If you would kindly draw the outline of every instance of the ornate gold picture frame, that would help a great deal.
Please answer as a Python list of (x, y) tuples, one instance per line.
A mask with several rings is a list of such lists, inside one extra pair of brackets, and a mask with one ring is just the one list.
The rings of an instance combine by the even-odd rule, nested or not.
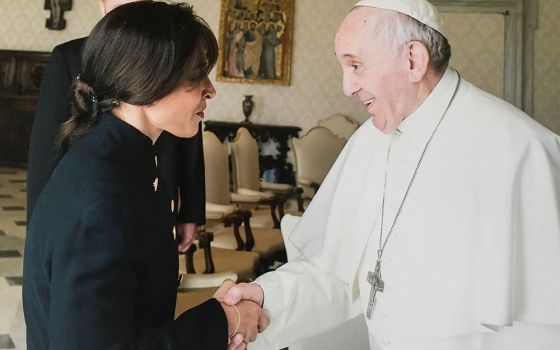
[(219, 37), (220, 52), (217, 69), (217, 80), (228, 82), (290, 85), (294, 11), (294, 0), (221, 0), (220, 26)]

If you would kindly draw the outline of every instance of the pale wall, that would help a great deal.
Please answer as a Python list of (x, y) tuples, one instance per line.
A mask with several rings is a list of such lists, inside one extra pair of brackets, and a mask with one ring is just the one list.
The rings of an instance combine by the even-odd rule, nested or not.
[[(361, 122), (367, 118), (363, 105), (353, 99), (342, 95), (340, 69), (334, 55), (333, 42), (335, 33), (340, 22), (355, 0), (296, 0), (292, 74), (292, 83), (289, 87), (254, 84), (254, 85), (215, 82), (217, 93), (215, 100), (208, 103), (207, 119), (239, 121), (244, 119), (241, 107), (241, 102), (244, 94), (252, 94), (256, 105), (250, 120), (255, 122), (275, 124), (297, 125), (306, 130), (315, 125), (317, 120), (336, 112), (349, 115)], [(43, 26), (49, 11), (42, 10), (43, 0), (0, 0), (0, 49), (11, 49), (49, 51), (57, 44), (76, 37), (85, 36), (98, 19), (100, 15), (94, 0), (74, 0), (74, 9), (66, 13), (67, 29), (60, 32), (48, 30)], [(199, 15), (206, 19), (216, 34), (219, 28), (220, 0), (190, 0)], [(214, 80), (214, 71), (210, 76)]]
[[(238, 121), (243, 119), (241, 103), (244, 94), (254, 94), (255, 109), (251, 118), (254, 122), (297, 125), (306, 130), (315, 124), (317, 120), (336, 112), (347, 114), (360, 121), (366, 120), (367, 116), (359, 103), (341, 95), (340, 71), (333, 54), (333, 37), (339, 23), (355, 0), (296, 0), (295, 30), (292, 85), (288, 87), (224, 83), (216, 82), (218, 96), (209, 104), (207, 115), (209, 119)], [(59, 32), (47, 30), (44, 25), (48, 12), (42, 9), (44, 0), (0, 0), (0, 49), (49, 51), (57, 44), (73, 38), (86, 35), (99, 17), (95, 0), (74, 0), (74, 9), (66, 14), (67, 29)], [(535, 34), (535, 62), (534, 117), (557, 133), (560, 133), (560, 70), (559, 62), (560, 52), (560, 30), (557, 25), (560, 21), (560, 0), (540, 0), (539, 27)], [(199, 14), (207, 20), (212, 28), (217, 32), (219, 25), (220, 0), (190, 0)]]
[(559, 25), (560, 21), (560, 0), (541, 0), (539, 3), (540, 7), (538, 29), (535, 34), (535, 59), (534, 72), (535, 76), (534, 97), (534, 115), (537, 120), (547, 126), (558, 134), (560, 134), (560, 29)]

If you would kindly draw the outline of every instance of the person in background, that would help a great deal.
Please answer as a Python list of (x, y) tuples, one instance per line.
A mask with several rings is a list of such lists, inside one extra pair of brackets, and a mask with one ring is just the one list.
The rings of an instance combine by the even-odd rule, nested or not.
[[(55, 47), (42, 80), (38, 104), (32, 129), (28, 160), (27, 183), (27, 222), (31, 218), (36, 202), (45, 185), (56, 167), (62, 155), (55, 145), (56, 136), (60, 127), (70, 116), (70, 86), (81, 70), (80, 56), (86, 37), (67, 42)], [(205, 223), (204, 163), (202, 145), (202, 131), (190, 138), (181, 138), (164, 131), (156, 142), (156, 153), (162, 174), (162, 184), (170, 196), (170, 200), (176, 214), (176, 231), (179, 251), (185, 252), (196, 237), (197, 226)], [(99, 8), (103, 16), (119, 5), (139, 0), (98, 0)]]
[(289, 262), (275, 271), (261, 276), (253, 283), (234, 286), (224, 298), (226, 302), (234, 303), (243, 298), (256, 301), (269, 312), (271, 325), (257, 340), (273, 350), (290, 345), (293, 341), (318, 334), (363, 313), (372, 349), (421, 350), (558, 350), (560, 342), (560, 277), (560, 138), (512, 105), (475, 87), (449, 66), (451, 51), (441, 16), (427, 0), (365, 0), (358, 2), (342, 22), (335, 38), (335, 52), (342, 69), (344, 94), (358, 98), (372, 117), (351, 138), (301, 219), (286, 217), (282, 223), (286, 243), (294, 252)]
[(178, 271), (177, 250), (173, 237), (174, 214), (169, 205), (169, 195), (160, 183), (161, 174), (154, 145), (164, 130), (178, 137), (192, 137), (197, 133), (208, 101), (216, 92), (207, 75), (217, 61), (218, 49), (216, 39), (207, 24), (186, 4), (169, 4), (162, 2), (142, 1), (119, 6), (109, 13), (94, 27), (83, 48), (80, 77), (72, 83), (71, 116), (62, 126), (57, 143), (64, 154), (38, 199), (28, 227), (24, 255), (23, 304), (27, 333), (27, 348), (31, 350), (44, 349), (70, 350), (81, 349), (243, 349), (266, 325), (267, 319), (258, 305), (247, 300), (232, 307), (218, 301), (234, 282), (226, 281), (213, 298), (183, 313), (174, 320)]

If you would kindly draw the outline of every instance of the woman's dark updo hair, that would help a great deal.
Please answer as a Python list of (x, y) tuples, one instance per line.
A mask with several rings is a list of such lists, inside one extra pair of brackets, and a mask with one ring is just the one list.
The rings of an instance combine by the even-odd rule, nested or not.
[(71, 86), (71, 118), (62, 125), (58, 138), (58, 146), (63, 153), (70, 145), (97, 123), (102, 112), (111, 110), (120, 101), (135, 105), (149, 105), (157, 101), (170, 93), (181, 84), (196, 86), (207, 76), (215, 64), (218, 56), (218, 47), (216, 39), (206, 22), (201, 18), (194, 14), (191, 6), (183, 3), (178, 4), (150, 1), (141, 1), (122, 5), (112, 10), (94, 27), (87, 40), (82, 53), (81, 73)]

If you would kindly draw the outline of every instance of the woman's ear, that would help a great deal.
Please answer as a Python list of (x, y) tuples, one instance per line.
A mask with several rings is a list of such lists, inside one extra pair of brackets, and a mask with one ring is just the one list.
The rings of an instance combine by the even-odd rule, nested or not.
[(430, 58), (428, 50), (426, 46), (422, 43), (418, 41), (412, 41), (406, 44), (406, 50), (408, 54), (409, 69), (408, 74), (410, 81), (416, 83), (421, 81), (425, 76), (428, 70), (430, 62)]

